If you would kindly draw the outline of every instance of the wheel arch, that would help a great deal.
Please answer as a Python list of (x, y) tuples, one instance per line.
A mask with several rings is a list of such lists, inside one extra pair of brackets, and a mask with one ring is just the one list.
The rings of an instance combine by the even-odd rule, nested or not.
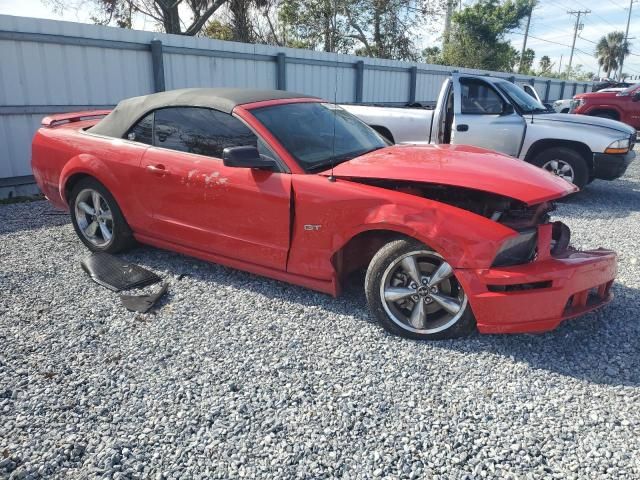
[(596, 107), (588, 111), (586, 115), (593, 116), (598, 116), (598, 114), (608, 114), (612, 115), (614, 119), (619, 121), (621, 117), (621, 112), (614, 107), (607, 106), (609, 107)]
[(581, 142), (571, 140), (559, 139), (543, 139), (537, 141), (530, 146), (524, 160), (530, 163), (535, 159), (535, 157), (545, 150), (552, 148), (562, 147), (571, 149), (575, 151), (585, 160), (589, 173), (593, 172), (593, 153), (589, 146)]
[(93, 155), (87, 154), (81, 154), (69, 160), (62, 170), (59, 179), (59, 189), (62, 200), (68, 205), (70, 192), (78, 182), (84, 178), (93, 178), (104, 186), (116, 200), (120, 204), (113, 187), (117, 184), (117, 180), (103, 161)]
[(377, 252), (386, 244), (394, 240), (405, 238), (420, 241), (422, 240), (413, 235), (398, 230), (387, 228), (374, 227), (370, 229), (361, 231), (353, 235), (340, 247), (335, 251), (331, 257), (331, 262), (334, 267), (339, 285), (343, 285), (349, 275), (364, 267), (367, 267)]
[(394, 137), (390, 130), (387, 127), (379, 125), (369, 125), (380, 134), (393, 143), (395, 143)]

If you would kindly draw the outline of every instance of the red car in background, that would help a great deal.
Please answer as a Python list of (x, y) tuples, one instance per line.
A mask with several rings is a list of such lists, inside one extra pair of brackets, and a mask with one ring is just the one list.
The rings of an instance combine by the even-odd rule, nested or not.
[(123, 100), (112, 112), (82, 112), (45, 118), (33, 141), (32, 170), (41, 189), (53, 204), (68, 209), (78, 236), (91, 251), (119, 252), (137, 241), (336, 295), (351, 272), (366, 268), (365, 293), (371, 314), (390, 332), (417, 339), (460, 336), (476, 328), (483, 333), (546, 331), (563, 321), (611, 301), (611, 287), (616, 271), (616, 255), (609, 250), (577, 251), (569, 246), (569, 229), (560, 222), (550, 222), (553, 201), (577, 190), (573, 185), (523, 161), (480, 148), (464, 146), (392, 146), (375, 131), (349, 113), (320, 99), (279, 91), (224, 89), (187, 89)]
[(619, 92), (593, 92), (574, 95), (571, 105), (570, 113), (581, 114), (606, 118), (620, 121), (629, 125), (637, 129), (640, 128), (640, 84), (635, 84)]

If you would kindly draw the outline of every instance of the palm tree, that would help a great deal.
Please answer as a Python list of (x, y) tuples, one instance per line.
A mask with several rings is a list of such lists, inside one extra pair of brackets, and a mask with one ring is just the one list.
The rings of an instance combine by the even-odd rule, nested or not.
[(595, 56), (597, 57), (599, 65), (603, 68), (606, 76), (609, 77), (611, 72), (617, 70), (622, 59), (629, 55), (629, 45), (625, 38), (624, 32), (616, 31), (603, 36), (597, 44), (595, 51)]
[(553, 67), (553, 65), (551, 61), (549, 56), (545, 55), (543, 56), (542, 56), (539, 62), (540, 74), (544, 75), (549, 73)]

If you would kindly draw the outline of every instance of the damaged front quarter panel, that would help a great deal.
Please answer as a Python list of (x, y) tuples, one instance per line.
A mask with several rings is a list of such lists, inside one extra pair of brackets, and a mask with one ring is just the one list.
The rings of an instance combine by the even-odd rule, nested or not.
[[(395, 189), (374, 186), (354, 179), (339, 179), (333, 183), (323, 176), (306, 175), (293, 177), (295, 213), (292, 229), (292, 238), (287, 270), (292, 273), (335, 280), (337, 274), (331, 260), (346, 244), (359, 235), (369, 232), (386, 232), (409, 236), (419, 240), (435, 250), (455, 268), (488, 268), (505, 239), (517, 233), (512, 229), (477, 213), (456, 206)], [(304, 225), (320, 225), (319, 229), (307, 230)]]

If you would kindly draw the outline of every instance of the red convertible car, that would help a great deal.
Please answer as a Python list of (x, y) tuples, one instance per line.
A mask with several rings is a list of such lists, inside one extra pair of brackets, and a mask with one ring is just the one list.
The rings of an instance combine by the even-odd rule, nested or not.
[(336, 295), (350, 273), (367, 268), (364, 288), (371, 313), (388, 331), (413, 338), (442, 338), (462, 335), (476, 328), (483, 333), (547, 331), (569, 318), (610, 302), (617, 257), (609, 250), (577, 251), (569, 246), (569, 229), (562, 223), (549, 221), (554, 200), (576, 191), (575, 187), (561, 179), (515, 158), (473, 147), (392, 145), (354, 116), (322, 100), (288, 92), (229, 89), (185, 89), (123, 100), (112, 112), (99, 111), (64, 114), (45, 118), (33, 141), (32, 167), (39, 186), (53, 204), (70, 210), (73, 225), (80, 239), (93, 251), (119, 252), (137, 241)]

